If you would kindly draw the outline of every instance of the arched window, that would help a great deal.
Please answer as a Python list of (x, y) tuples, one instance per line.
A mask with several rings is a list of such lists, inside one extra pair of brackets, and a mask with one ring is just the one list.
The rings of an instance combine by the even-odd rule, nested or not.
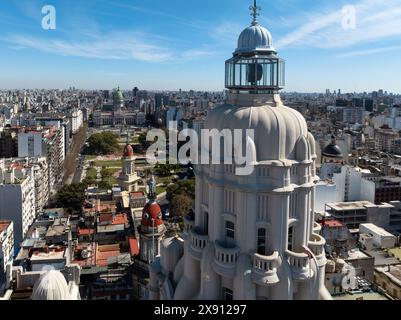
[(204, 214), (204, 222), (203, 220), (204, 226), (203, 225), (204, 230), (203, 231), (207, 234), (208, 234), (209, 228), (209, 216), (208, 212), (205, 211)]
[(267, 236), (267, 232), (266, 228), (260, 228), (258, 229), (257, 240), (257, 253), (261, 255), (266, 255), (266, 248)]
[(225, 231), (226, 239), (231, 240), (233, 240), (235, 237), (235, 227), (234, 223), (230, 221), (226, 221), (225, 226)]
[(292, 225), (288, 230), (288, 250), (292, 251), (293, 245), (293, 240), (294, 228)]

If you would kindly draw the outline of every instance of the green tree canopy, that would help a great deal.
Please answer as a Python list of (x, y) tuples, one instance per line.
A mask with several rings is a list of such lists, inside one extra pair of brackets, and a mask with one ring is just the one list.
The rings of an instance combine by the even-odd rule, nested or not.
[(174, 198), (178, 195), (182, 195), (182, 194), (187, 196), (192, 200), (196, 199), (195, 198), (195, 179), (190, 179), (186, 180), (181, 180), (174, 184), (167, 187), (167, 201), (172, 202)]
[(96, 155), (105, 155), (113, 153), (119, 150), (120, 147), (118, 141), (118, 135), (111, 132), (106, 131), (104, 132), (96, 133), (91, 136), (88, 140), (89, 145), (88, 149), (88, 153)]
[(182, 217), (187, 214), (192, 207), (193, 200), (187, 195), (183, 194), (179, 194), (175, 196), (174, 196), (170, 204), (170, 209), (173, 216)]
[(85, 198), (85, 192), (86, 186), (83, 184), (73, 184), (69, 185), (66, 185), (61, 188), (56, 195), (57, 206), (64, 208), (69, 213), (81, 211)]

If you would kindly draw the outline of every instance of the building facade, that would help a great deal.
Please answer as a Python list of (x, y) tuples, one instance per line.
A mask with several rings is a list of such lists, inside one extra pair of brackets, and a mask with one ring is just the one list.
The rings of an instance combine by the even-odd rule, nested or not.
[(13, 221), (14, 225), (14, 229), (15, 245), (19, 246), (19, 245), (23, 240), (31, 224), (33, 223), (36, 216), (35, 199), (35, 186), (33, 176), (31, 172), (23, 170), (17, 170), (12, 167), (5, 168), (0, 162), (0, 219)]
[(12, 265), (13, 258), (14, 254), (14, 237), (13, 222), (9, 220), (5, 221), (0, 220), (0, 292), (5, 281), (5, 276), (7, 265)]
[(243, 135), (242, 150), (248, 150), (255, 170), (249, 175), (237, 175), (235, 171), (241, 167), (229, 164), (201, 165), (196, 167), (196, 196), (194, 217), (186, 216), (183, 240), (168, 237), (163, 243), (160, 257), (150, 266), (149, 299), (253, 300), (332, 299), (324, 284), (326, 258), (324, 250), (325, 240), (318, 234), (314, 221), (314, 187), (317, 180), (315, 162), (316, 154), (314, 137), (308, 132), (306, 121), (300, 113), (283, 105), (278, 92), (284, 85), (284, 62), (273, 48), (271, 34), (257, 22), (258, 9), (256, 5), (252, 8), (254, 17), (252, 24), (241, 33), (233, 58), (226, 62), (226, 88), (230, 90), (226, 103), (212, 110), (207, 116), (205, 128), (219, 130), (254, 129), (254, 138)]
[(124, 149), (122, 160), (123, 162), (122, 167), (122, 171), (118, 179), (119, 181), (119, 185), (123, 191), (127, 191), (130, 192), (138, 190), (138, 182), (141, 178), (136, 174), (135, 167), (135, 159), (133, 149), (131, 145), (127, 141), (127, 144)]

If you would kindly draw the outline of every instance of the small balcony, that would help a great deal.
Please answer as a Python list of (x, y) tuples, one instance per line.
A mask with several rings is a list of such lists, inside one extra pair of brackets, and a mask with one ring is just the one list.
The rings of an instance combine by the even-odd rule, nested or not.
[(314, 221), (313, 229), (313, 233), (318, 234), (320, 234), (322, 227), (319, 223), (315, 222)]
[(279, 279), (277, 275), (277, 264), (279, 256), (278, 252), (276, 251), (270, 256), (266, 256), (255, 253), (253, 257), (253, 265), (252, 278), (255, 283), (259, 285), (268, 286), (273, 285), (279, 282)]
[(195, 224), (195, 221), (190, 219), (191, 218), (187, 215), (188, 216), (184, 216), (184, 231), (185, 235), (189, 235), (190, 232), (193, 228)]
[(237, 264), (240, 248), (235, 245), (231, 245), (224, 242), (215, 241), (215, 249), (214, 268), (216, 272), (222, 276), (230, 277), (234, 277), (236, 274), (236, 262)]
[(326, 242), (324, 238), (321, 236), (317, 234), (312, 234), (311, 239), (309, 242), (308, 246), (311, 251), (315, 256), (319, 267), (324, 265), (326, 264), (326, 260), (324, 248)]
[(199, 260), (201, 259), (203, 250), (207, 244), (209, 240), (209, 239), (208, 235), (199, 228), (197, 227), (196, 227), (191, 229), (189, 233), (190, 237), (190, 246), (189, 250), (191, 254), (195, 259)]
[(292, 273), (293, 278), (294, 280), (303, 281), (311, 278), (314, 274), (310, 264), (310, 257), (305, 253), (297, 253), (287, 250), (286, 253), (288, 263), (290, 266)]

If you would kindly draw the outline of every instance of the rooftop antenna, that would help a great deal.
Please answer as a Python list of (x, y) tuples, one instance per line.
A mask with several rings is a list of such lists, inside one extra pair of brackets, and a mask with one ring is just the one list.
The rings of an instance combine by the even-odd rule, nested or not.
[(252, 25), (256, 25), (258, 24), (257, 17), (260, 15), (261, 7), (257, 6), (257, 2), (258, 1), (254, 0), (254, 3), (252, 7), (251, 5), (249, 9), (252, 11), (251, 15), (253, 18), (253, 20)]

